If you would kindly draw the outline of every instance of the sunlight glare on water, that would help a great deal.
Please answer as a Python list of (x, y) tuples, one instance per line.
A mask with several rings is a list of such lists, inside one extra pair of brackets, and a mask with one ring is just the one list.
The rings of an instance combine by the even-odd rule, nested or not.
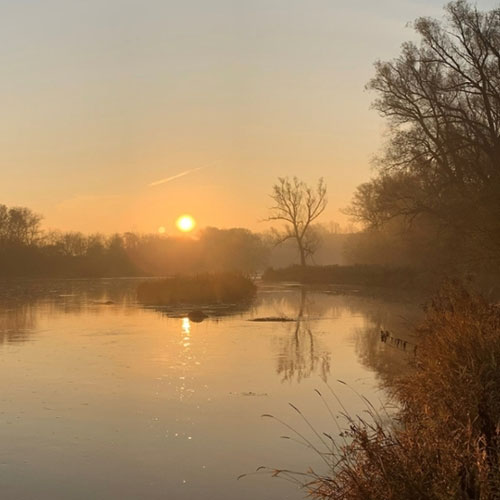
[[(304, 423), (287, 403), (295, 403), (319, 430), (332, 433), (333, 421), (314, 390), (327, 391), (325, 380), (333, 387), (349, 411), (362, 412), (365, 405), (351, 389), (335, 381), (341, 379), (376, 403), (385, 395), (377, 388), (378, 380), (402, 368), (405, 355), (379, 343), (379, 327), (399, 328), (400, 315), (408, 306), (381, 298), (308, 291), (293, 287), (260, 287), (254, 305), (222, 315), (220, 311), (208, 311), (209, 318), (201, 322), (190, 321), (187, 310), (144, 308), (135, 302), (136, 280), (104, 280), (31, 283), (3, 290), (0, 317), (0, 475), (2, 498), (15, 500), (160, 499), (266, 500), (303, 498), (304, 494), (287, 482), (261, 474), (235, 479), (263, 465), (298, 470), (322, 466), (316, 455), (295, 443), (279, 438), (285, 431), (277, 422), (260, 417), (271, 413), (304, 431)], [(249, 321), (256, 318), (281, 316), (294, 320), (287, 322)], [(331, 400), (332, 411), (340, 411), (339, 405)]]

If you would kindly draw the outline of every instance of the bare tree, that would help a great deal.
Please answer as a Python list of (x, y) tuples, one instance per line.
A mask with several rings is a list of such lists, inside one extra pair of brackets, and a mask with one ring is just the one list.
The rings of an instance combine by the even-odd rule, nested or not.
[(418, 18), (414, 25), (419, 41), (405, 43), (397, 59), (376, 62), (374, 77), (367, 86), (378, 94), (374, 106), (389, 124), (389, 141), (379, 164), (379, 175), (357, 189), (350, 213), (372, 230), (398, 223), (404, 231), (424, 232), (425, 227), (431, 227), (433, 233), (438, 233), (440, 242), (453, 256), (467, 264), (475, 260), (480, 265), (490, 258), (496, 267), (500, 259), (500, 7), (484, 12), (465, 0), (455, 0), (446, 5), (444, 19)]
[(270, 208), (271, 214), (267, 220), (272, 221), (276, 220), (286, 222), (285, 226), (282, 231), (274, 230), (276, 237), (276, 244), (280, 244), (289, 239), (295, 239), (299, 252), (301, 265), (305, 267), (307, 257), (313, 253), (317, 247), (311, 225), (325, 210), (327, 203), (327, 189), (323, 179), (319, 179), (315, 190), (296, 177), (292, 179), (280, 177), (274, 186), (271, 196), (275, 204)]
[(24, 245), (29, 246), (33, 245), (38, 241), (41, 232), (40, 225), (42, 217), (27, 208), (21, 207), (15, 207), (9, 208), (4, 205), (0, 205), (0, 246), (11, 245)]

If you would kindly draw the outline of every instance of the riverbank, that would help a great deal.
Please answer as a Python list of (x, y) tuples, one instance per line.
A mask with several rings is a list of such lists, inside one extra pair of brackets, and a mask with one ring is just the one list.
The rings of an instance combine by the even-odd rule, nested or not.
[(422, 275), (415, 270), (410, 268), (389, 267), (383, 266), (362, 265), (340, 266), (342, 265), (305, 266), (295, 265), (279, 269), (269, 268), (263, 273), (262, 278), (263, 282), (296, 282), (304, 284), (330, 284), (360, 286), (388, 287), (406, 289), (423, 286)]
[(343, 445), (335, 446), (325, 454), (332, 473), (324, 475), (310, 474), (307, 481), (301, 480), (311, 497), (322, 500), (340, 498), (347, 500), (424, 499), (454, 498), (475, 499), (495, 499), (500, 491), (500, 308), (460, 286), (447, 284), (428, 306), (426, 319), (418, 330), (420, 338), (416, 351), (411, 375), (402, 376), (393, 386), (393, 396), (401, 409), (389, 424), (379, 415), (371, 411), (371, 418), (349, 418), (349, 428), (342, 434), (345, 440)]

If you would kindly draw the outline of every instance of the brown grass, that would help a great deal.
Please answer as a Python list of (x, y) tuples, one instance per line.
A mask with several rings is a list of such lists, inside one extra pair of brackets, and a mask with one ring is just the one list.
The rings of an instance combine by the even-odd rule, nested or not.
[[(456, 499), (492, 500), (500, 498), (500, 312), (499, 306), (488, 304), (482, 297), (468, 292), (460, 286), (448, 284), (428, 307), (426, 319), (420, 330), (421, 340), (416, 353), (415, 368), (410, 374), (397, 382), (393, 392), (401, 408), (389, 425), (373, 412), (369, 420), (348, 418), (349, 428), (341, 434), (344, 441), (339, 444), (336, 437), (320, 454), (329, 469), (326, 474), (310, 473), (293, 477), (300, 481), (311, 497), (316, 499), (371, 500), (433, 500)], [(280, 475), (287, 471), (274, 471)]]
[(241, 274), (228, 272), (224, 273), (208, 273), (196, 275), (181, 275), (171, 278), (145, 282), (140, 284), (137, 291), (138, 299), (141, 303), (149, 305), (196, 304), (238, 303), (250, 300), (255, 295), (256, 287), (252, 280)]

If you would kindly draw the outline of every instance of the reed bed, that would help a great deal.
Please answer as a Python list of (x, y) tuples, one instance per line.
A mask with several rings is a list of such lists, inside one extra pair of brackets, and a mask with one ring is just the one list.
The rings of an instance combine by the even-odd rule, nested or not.
[(137, 291), (138, 301), (144, 304), (149, 305), (200, 304), (211, 304), (224, 303), (228, 304), (245, 302), (251, 300), (256, 292), (256, 286), (250, 278), (238, 273), (223, 272), (225, 273), (209, 273), (194, 275), (180, 275), (170, 278), (145, 282), (139, 285)]
[(415, 355), (414, 370), (394, 383), (393, 394), (400, 409), (390, 417), (382, 417), (370, 406), (369, 416), (353, 418), (344, 413), (348, 426), (331, 434), (320, 434), (310, 426), (320, 445), (312, 444), (314, 440), (295, 435), (305, 444), (317, 452), (325, 466), (322, 474), (311, 471), (300, 473), (273, 469), (273, 474), (298, 482), (312, 498), (322, 500), (441, 500), (448, 499), (487, 500), (500, 499), (500, 308), (456, 284), (447, 284), (428, 306), (425, 321), (419, 329), (420, 342)]

